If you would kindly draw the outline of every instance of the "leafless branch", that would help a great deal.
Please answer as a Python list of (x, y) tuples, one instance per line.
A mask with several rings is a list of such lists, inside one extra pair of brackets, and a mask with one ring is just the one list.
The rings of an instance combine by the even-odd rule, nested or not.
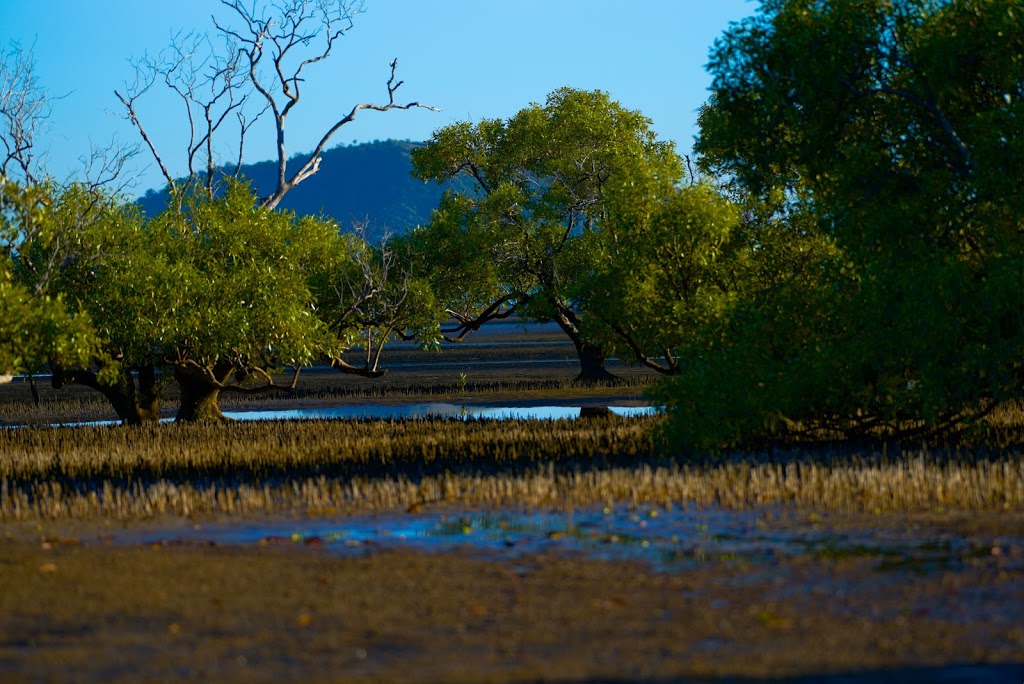
[(484, 311), (474, 317), (470, 317), (450, 309), (445, 312), (458, 324), (453, 327), (441, 328), (442, 336), (445, 341), (455, 343), (463, 341), (469, 333), (477, 330), (488, 322), (507, 318), (515, 313), (524, 298), (509, 294), (491, 303)]
[[(403, 83), (402, 81), (395, 83), (395, 74), (397, 66), (397, 58), (390, 63), (391, 74), (387, 83), (388, 104), (361, 103), (354, 105), (348, 114), (336, 122), (322, 137), (303, 165), (288, 179), (284, 179), (286, 168), (286, 151), (284, 147), (284, 128), (286, 112), (284, 110), (277, 118), (279, 149), (278, 148), (279, 180), (276, 191), (262, 200), (263, 205), (272, 208), (276, 206), (288, 191), (317, 172), (322, 159), (321, 155), (326, 146), (337, 131), (355, 119), (359, 111), (368, 110), (383, 112), (394, 109), (403, 110), (418, 108), (439, 112), (438, 108), (415, 101), (405, 104), (395, 102), (395, 93)], [(297, 103), (298, 90), (295, 94), (296, 99), (290, 101), (288, 107)]]
[(263, 109), (250, 119), (247, 118), (244, 109), (240, 108), (235, 111), (239, 127), (239, 139), (237, 163), (232, 177), (238, 178), (241, 174), (241, 170), (243, 163), (245, 139), (249, 130), (262, 116), (269, 109), (269, 105), (265, 105)]
[(148, 91), (154, 84), (155, 74), (136, 68), (135, 79), (134, 83), (125, 86), (125, 94), (115, 90), (115, 94), (125, 108), (125, 117), (135, 126), (161, 171), (169, 186), (173, 188), (176, 184), (174, 179), (138, 116), (136, 106), (138, 99)]
[(9, 178), (19, 175), (25, 182), (32, 183), (36, 182), (36, 137), (49, 116), (51, 96), (37, 81), (34, 70), (34, 60), (31, 50), (26, 51), (18, 43), (12, 43), (5, 52), (0, 52), (0, 143), (2, 150), (0, 161), (0, 175)]
[(120, 142), (115, 138), (105, 146), (101, 147), (91, 146), (89, 156), (79, 158), (84, 170), (85, 184), (91, 191), (96, 192), (103, 187), (110, 187), (121, 178), (121, 185), (113, 188), (113, 192), (117, 194), (132, 186), (131, 180), (123, 178), (122, 173), (126, 165), (140, 153), (140, 148), (138, 144), (129, 144)]

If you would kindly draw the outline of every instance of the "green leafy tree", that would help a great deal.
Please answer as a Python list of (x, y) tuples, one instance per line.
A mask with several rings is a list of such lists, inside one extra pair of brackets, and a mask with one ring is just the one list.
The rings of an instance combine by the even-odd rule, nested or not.
[[(191, 194), (155, 218), (143, 222), (133, 208), (119, 206), (81, 228), (82, 256), (64, 269), (57, 284), (74, 310), (89, 314), (104, 342), (103, 352), (85, 366), (55, 368), (55, 384), (80, 383), (104, 392), (126, 424), (159, 419), (160, 379), (172, 375), (181, 392), (179, 421), (220, 420), (219, 398), (222, 392), (261, 392), (293, 388), (298, 369), (324, 356), (338, 355), (337, 344), (317, 311), (311, 283), (313, 274), (329, 269), (339, 235), (333, 223), (260, 208), (246, 186), (231, 182), (222, 195), (212, 200), (201, 194)], [(112, 383), (104, 370), (116, 363), (119, 379)], [(292, 370), (292, 383), (283, 383), (277, 374), (286, 369)]]
[(685, 360), (680, 357), (680, 344), (723, 314), (743, 286), (745, 245), (740, 227), (740, 213), (737, 207), (709, 184), (701, 183), (675, 189), (666, 199), (642, 193), (636, 202), (625, 201), (628, 196), (619, 198), (599, 234), (596, 264), (580, 294), (580, 305), (585, 314), (584, 333), (604, 349), (666, 375), (677, 374)]
[(0, 176), (0, 294), (0, 375), (8, 376), (19, 373), (37, 374), (52, 360), (74, 364), (81, 363), (97, 351), (97, 342), (88, 315), (77, 316), (69, 311), (61, 297), (51, 294), (49, 282), (61, 264), (56, 259), (36, 269), (29, 255), (42, 250), (57, 255), (67, 254), (60, 247), (67, 237), (62, 232), (53, 212), (53, 187), (46, 185), (23, 186)]
[(437, 131), (425, 147), (413, 152), (414, 174), (421, 179), (442, 182), (459, 177), (472, 181), (472, 191), (447, 192), (429, 224), (415, 231), (410, 238), (420, 265), (456, 326), (447, 330), (448, 338), (457, 340), (491, 320), (517, 313), (531, 320), (555, 321), (577, 347), (582, 378), (610, 378), (604, 367), (605, 351), (584, 336), (580, 297), (600, 251), (597, 235), (602, 231), (617, 196), (636, 192), (638, 186), (655, 195), (667, 195), (682, 177), (682, 166), (670, 143), (658, 141), (642, 113), (626, 109), (602, 92), (562, 88), (550, 94), (544, 105), (533, 104), (509, 119), (454, 124)]
[(418, 340), (426, 346), (437, 343), (441, 322), (439, 315), (440, 308), (428, 283), (412, 274), (406, 242), (384, 236), (376, 247), (364, 240), (364, 225), (357, 225), (353, 232), (340, 233), (333, 243), (333, 254), (324, 267), (314, 273), (311, 281), (319, 315), (331, 332), (336, 346), (334, 353), (324, 355), (323, 360), (342, 372), (373, 378), (380, 377), (387, 371), (380, 367), (381, 356), (386, 344), (393, 339)]
[[(802, 235), (818, 235), (835, 250), (811, 281), (792, 278), (770, 293), (738, 307), (718, 343), (666, 392), (679, 437), (699, 444), (702, 425), (722, 439), (740, 439), (778, 421), (836, 428), (848, 434), (878, 429), (904, 433), (942, 430), (984, 414), (999, 402), (1020, 397), (1024, 375), (1024, 317), (1020, 297), (1024, 258), (1024, 199), (1017, 189), (1024, 174), (1024, 34), (1020, 29), (1024, 8), (1020, 0), (842, 0), (826, 3), (767, 0), (759, 14), (732, 27), (715, 45), (709, 67), (714, 77), (712, 101), (702, 114), (699, 149), (705, 169), (731, 180), (765, 206), (784, 208), (779, 216), (805, 226)], [(698, 408), (686, 394), (705, 390), (720, 399)], [(710, 407), (736, 407), (724, 422)], [(731, 422), (725, 431), (707, 426)]]
[(218, 406), (220, 392), (262, 392), (281, 388), (273, 373), (288, 368), (294, 370), (293, 383), (300, 367), (308, 365), (332, 349), (323, 320), (316, 314), (309, 274), (324, 267), (323, 258), (339, 235), (333, 223), (260, 208), (248, 187), (230, 183), (223, 195), (214, 199), (193, 195), (185, 202), (183, 211), (169, 210), (147, 223), (147, 230), (156, 246), (162, 281), (155, 284), (169, 300), (159, 304), (161, 349), (164, 363), (171, 367), (182, 396), (177, 418), (182, 421), (223, 419)]
[[(66, 221), (80, 216), (74, 258), (68, 259), (51, 285), (84, 320), (93, 320), (103, 345), (82, 363), (49, 358), (55, 387), (78, 383), (103, 393), (124, 423), (135, 424), (159, 420), (163, 384), (172, 377), (181, 392), (178, 421), (223, 420), (219, 405), (222, 393), (252, 393), (293, 390), (301, 368), (323, 360), (346, 372), (377, 376), (380, 349), (390, 337), (415, 329), (418, 314), (416, 284), (403, 283), (388, 272), (394, 257), (370, 248), (359, 236), (340, 233), (336, 222), (263, 208), (245, 185), (230, 181), (223, 192), (211, 200), (204, 192), (188, 194), (157, 216), (145, 221), (134, 206), (101, 200), (83, 188), (65, 192), (56, 208)], [(342, 354), (370, 336), (376, 352), (365, 364), (348, 363)], [(53, 255), (39, 250), (35, 261), (45, 264)]]
[(68, 244), (64, 248), (65, 254), (50, 250), (38, 250), (31, 255), (35, 264), (51, 263), (58, 257), (62, 258), (61, 268), (50, 284), (51, 291), (59, 293), (72, 311), (93, 321), (101, 345), (87, 358), (76, 363), (58, 358), (49, 359), (53, 388), (78, 385), (99, 391), (110, 403), (119, 419), (127, 425), (159, 420), (162, 379), (158, 372), (160, 366), (159, 325), (148, 305), (161, 295), (156, 289), (142, 290), (158, 274), (141, 216), (135, 207), (97, 189), (78, 184), (64, 188), (53, 204), (55, 218), (66, 232)]

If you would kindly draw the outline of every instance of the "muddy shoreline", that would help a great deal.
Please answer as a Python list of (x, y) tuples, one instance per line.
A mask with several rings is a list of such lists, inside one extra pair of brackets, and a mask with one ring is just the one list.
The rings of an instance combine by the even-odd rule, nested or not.
[[(246, 544), (219, 544), (197, 537), (140, 544), (115, 544), (117, 523), (8, 524), (0, 539), (0, 681), (63, 680), (70, 671), (75, 681), (594, 681), (759, 681), (768, 677), (802, 682), (840, 676), (842, 681), (1017, 681), (1024, 672), (1024, 553), (1019, 515), (876, 517), (877, 529), (907, 527), (923, 538), (943, 534), (964, 534), (990, 553), (971, 554), (940, 566), (884, 567), (885, 557), (872, 553), (815, 553), (767, 558), (711, 557), (669, 573), (642, 561), (607, 561), (555, 550), (491, 559), (467, 546), (440, 553), (396, 547), (340, 555), (318, 541), (278, 539)], [(781, 525), (820, 525), (839, 531), (865, 521), (838, 516), (777, 522)]]

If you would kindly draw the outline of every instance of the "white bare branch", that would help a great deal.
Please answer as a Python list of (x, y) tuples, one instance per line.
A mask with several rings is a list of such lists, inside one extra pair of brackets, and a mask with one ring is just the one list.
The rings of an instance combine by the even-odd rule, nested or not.
[(157, 149), (154, 142), (139, 119), (136, 108), (136, 102), (153, 86), (156, 74), (136, 66), (134, 83), (125, 86), (125, 94), (115, 90), (115, 94), (125, 107), (125, 117), (135, 126), (170, 187), (175, 187), (175, 180), (168, 169)]
[[(157, 77), (182, 100), (190, 133), (186, 149), (189, 180), (199, 177), (195, 161), (205, 158), (205, 187), (212, 194), (217, 165), (213, 138), (227, 120), (237, 122), (238, 150), (235, 175), (241, 170), (246, 135), (256, 120), (269, 111), (273, 119), (276, 138), (277, 176), (275, 189), (260, 200), (263, 207), (275, 208), (290, 190), (319, 171), (324, 149), (339, 129), (353, 121), (361, 110), (384, 111), (420, 108), (441, 111), (418, 101), (403, 103), (396, 101), (396, 94), (403, 82), (396, 79), (397, 59), (390, 62), (391, 72), (386, 84), (387, 98), (383, 103), (364, 102), (352, 106), (349, 112), (329, 126), (307, 158), (288, 176), (286, 134), (288, 116), (300, 102), (308, 67), (330, 58), (338, 40), (354, 26), (354, 17), (364, 11), (363, 0), (220, 0), (233, 22), (211, 17), (220, 42), (192, 33), (175, 35), (171, 49), (159, 59), (138, 61), (136, 67), (146, 78), (137, 75), (136, 86), (119, 98), (172, 188), (175, 184), (139, 120), (135, 103)], [(253, 117), (245, 110), (254, 106), (252, 99), (262, 102), (262, 110)]]
[(17, 43), (12, 43), (6, 51), (0, 53), (0, 146), (0, 175), (9, 178), (18, 178), (32, 184), (36, 179), (36, 138), (49, 117), (51, 109), (51, 96), (37, 81), (34, 70), (34, 60), (31, 50), (26, 51)]

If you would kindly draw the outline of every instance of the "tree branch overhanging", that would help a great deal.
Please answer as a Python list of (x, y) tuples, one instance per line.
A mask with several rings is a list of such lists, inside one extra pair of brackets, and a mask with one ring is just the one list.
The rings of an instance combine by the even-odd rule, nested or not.
[[(278, 155), (278, 186), (273, 193), (262, 199), (261, 205), (272, 209), (277, 206), (288, 191), (317, 172), (322, 159), (321, 155), (329, 141), (341, 128), (354, 120), (360, 110), (369, 110), (381, 112), (392, 110), (424, 109), (440, 113), (438, 108), (416, 101), (402, 104), (395, 101), (395, 94), (404, 81), (395, 82), (397, 65), (397, 58), (390, 62), (391, 73), (386, 85), (388, 93), (388, 104), (362, 103), (354, 105), (347, 115), (338, 120), (322, 137), (303, 165), (289, 178), (285, 179), (286, 164), (287, 160), (284, 145), (284, 127), (287, 110), (278, 111), (276, 106), (271, 106), (275, 113), (279, 144)], [(288, 104), (293, 106), (299, 96), (296, 90), (294, 98)], [(269, 93), (262, 91), (270, 100)]]

